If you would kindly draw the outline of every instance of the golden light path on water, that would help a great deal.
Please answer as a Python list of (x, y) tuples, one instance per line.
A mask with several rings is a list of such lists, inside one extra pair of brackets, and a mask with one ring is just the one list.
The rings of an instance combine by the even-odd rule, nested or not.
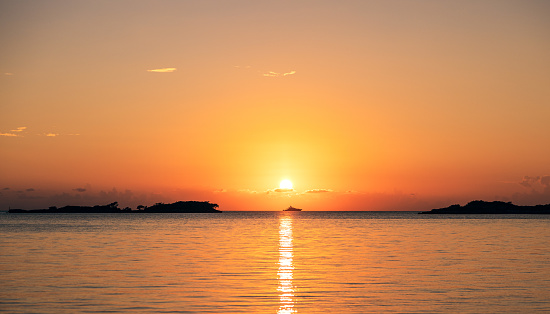
[(278, 288), (280, 300), (278, 314), (295, 313), (297, 312), (294, 306), (294, 295), (295, 289), (293, 285), (293, 272), (294, 268), (293, 263), (293, 246), (292, 223), (292, 217), (289, 215), (280, 216), (279, 233), (279, 258), (278, 281)]

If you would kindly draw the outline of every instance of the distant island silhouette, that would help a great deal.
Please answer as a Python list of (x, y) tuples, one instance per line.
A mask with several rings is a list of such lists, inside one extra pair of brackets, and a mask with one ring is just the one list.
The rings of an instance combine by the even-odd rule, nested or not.
[(463, 206), (456, 204), (445, 208), (433, 209), (431, 211), (421, 212), (418, 214), (550, 214), (550, 204), (530, 206), (522, 206), (513, 204), (510, 202), (495, 201), (491, 202), (476, 200), (474, 200)]
[(218, 204), (214, 204), (206, 201), (201, 202), (199, 201), (179, 201), (174, 203), (169, 204), (157, 203), (152, 206), (139, 208), (139, 211), (154, 213), (211, 213), (222, 212), (217, 209), (219, 206)]
[(122, 209), (118, 207), (118, 201), (107, 205), (83, 206), (70, 206), (60, 207), (52, 206), (47, 209), (36, 209), (32, 210), (14, 209), (9, 208), (8, 213), (144, 213), (216, 213), (221, 211), (216, 209), (220, 206), (206, 201), (179, 201), (171, 204), (157, 203), (148, 207), (141, 205), (139, 205), (135, 211), (128, 207)]

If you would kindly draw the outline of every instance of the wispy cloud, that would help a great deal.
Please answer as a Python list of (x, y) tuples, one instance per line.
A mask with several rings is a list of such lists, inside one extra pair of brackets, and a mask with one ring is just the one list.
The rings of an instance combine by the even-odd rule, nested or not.
[(291, 75), (293, 75), (297, 72), (293, 70), (289, 72), (281, 73), (272, 71), (266, 72), (268, 73), (263, 73), (262, 76), (267, 77), (283, 77)]
[(246, 189), (241, 189), (237, 191), (243, 193), (258, 194), (258, 192), (254, 190)]
[(58, 133), (48, 132), (49, 133), (36, 134), (39, 136), (51, 137), (68, 136), (78, 136), (81, 135), (76, 133), (66, 134), (62, 134)]
[(287, 193), (294, 192), (295, 190), (291, 188), (274, 188), (276, 189), (271, 189), (267, 191), (268, 194), (272, 192), (281, 193)]
[[(0, 136), (9, 137), (23, 137), (23, 133), (28, 134), (24, 132), (27, 130), (27, 127), (18, 127), (16, 128), (4, 133), (0, 133)], [(45, 132), (47, 133), (42, 133), (32, 134), (30, 135), (37, 136), (55, 137), (60, 136), (78, 136), (81, 134), (75, 133), (68, 134), (64, 134), (49, 132)]]
[(530, 188), (534, 189), (541, 186), (544, 188), (550, 188), (550, 175), (546, 175), (542, 176), (524, 176), (523, 180), (519, 183), (521, 185), (527, 188)]
[(8, 76), (12, 76), (15, 74), (7, 72), (5, 73), (4, 74), (4, 75)]
[(269, 72), (262, 74), (263, 76), (268, 77), (275, 77), (280, 76), (280, 73), (269, 71), (271, 72)]
[(0, 133), (0, 136), (11, 137), (15, 137), (22, 136), (18, 133), (20, 133), (27, 129), (27, 127), (18, 127), (18, 128), (10, 130), (9, 132), (4, 133)]
[(525, 176), (519, 184), (527, 189), (523, 192), (518, 192), (513, 195), (511, 199), (514, 203), (521, 204), (546, 204), (550, 203), (550, 175), (543, 175), (541, 176)]
[(169, 73), (173, 72), (177, 70), (176, 68), (159, 68), (157, 69), (150, 69), (146, 71), (148, 72), (165, 73)]
[(334, 192), (332, 191), (334, 190), (327, 189), (310, 189), (312, 190), (307, 190), (303, 193), (309, 194), (324, 193)]

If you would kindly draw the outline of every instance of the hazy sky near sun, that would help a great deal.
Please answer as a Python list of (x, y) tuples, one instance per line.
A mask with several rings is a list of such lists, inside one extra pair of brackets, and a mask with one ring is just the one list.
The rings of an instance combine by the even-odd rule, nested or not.
[[(0, 207), (26, 207), (119, 201), (122, 205), (183, 199), (210, 200), (220, 204), (220, 209), (277, 209), (289, 204), (310, 209), (415, 209), (430, 205), (469, 201), (474, 198), (510, 200), (521, 204), (550, 203), (550, 99), (550, 1), (170, 1), (0, 1)], [(294, 191), (277, 192), (280, 180), (292, 180)]]

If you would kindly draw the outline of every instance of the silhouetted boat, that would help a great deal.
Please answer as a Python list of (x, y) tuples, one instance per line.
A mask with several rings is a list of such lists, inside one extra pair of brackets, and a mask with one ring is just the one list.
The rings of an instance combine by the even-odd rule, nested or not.
[(282, 211), (302, 211), (302, 209), (291, 207), (293, 206), (290, 206), (286, 209)]

